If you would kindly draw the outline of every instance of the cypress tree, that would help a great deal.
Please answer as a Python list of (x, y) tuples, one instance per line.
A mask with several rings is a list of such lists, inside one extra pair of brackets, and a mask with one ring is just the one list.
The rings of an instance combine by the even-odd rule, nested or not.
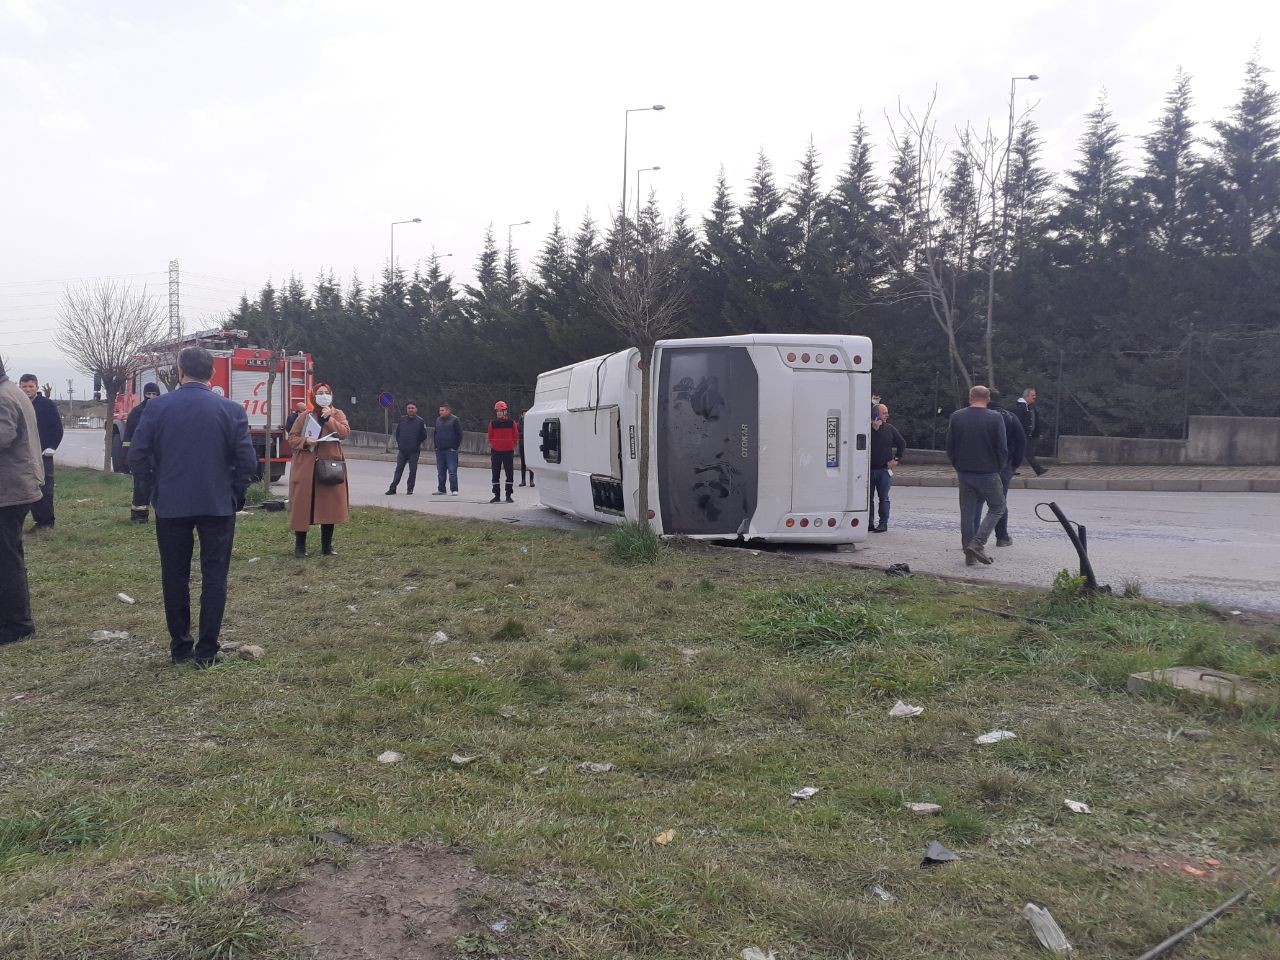
[(1212, 124), (1218, 139), (1212, 146), (1211, 170), (1214, 177), (1218, 202), (1218, 235), (1228, 250), (1243, 253), (1272, 234), (1280, 224), (1280, 125), (1277, 121), (1277, 93), (1268, 86), (1264, 76), (1269, 71), (1260, 65), (1256, 51), (1246, 66), (1245, 80), (1240, 97), (1227, 120)]
[(1143, 171), (1136, 183), (1143, 206), (1144, 224), (1153, 245), (1174, 257), (1186, 256), (1191, 250), (1193, 209), (1197, 198), (1204, 195), (1204, 184), (1198, 177), (1200, 163), (1193, 150), (1194, 138), (1190, 111), (1192, 103), (1190, 77), (1180, 67), (1175, 74), (1174, 85), (1165, 100), (1165, 107), (1153, 131), (1144, 138), (1145, 155)]
[(1077, 167), (1068, 172), (1068, 184), (1063, 190), (1063, 199), (1056, 221), (1061, 258), (1067, 263), (1096, 261), (1113, 248), (1123, 231), (1125, 198), (1124, 164), (1118, 149), (1122, 138), (1112, 117), (1104, 90), (1095, 107), (1086, 117), (1086, 128), (1079, 142)]

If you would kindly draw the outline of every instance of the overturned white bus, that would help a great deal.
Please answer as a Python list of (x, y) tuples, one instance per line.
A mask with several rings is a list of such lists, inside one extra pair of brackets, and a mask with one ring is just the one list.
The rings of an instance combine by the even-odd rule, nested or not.
[[(651, 400), (649, 521), (658, 533), (709, 539), (741, 539), (837, 544), (865, 540), (867, 529), (872, 344), (867, 337), (828, 335), (755, 335), (659, 341), (655, 353)], [(607, 524), (637, 519), (641, 378), (639, 351), (629, 349), (543, 373), (538, 378), (534, 405), (525, 416), (526, 460), (535, 472), (541, 502), (550, 508)]]

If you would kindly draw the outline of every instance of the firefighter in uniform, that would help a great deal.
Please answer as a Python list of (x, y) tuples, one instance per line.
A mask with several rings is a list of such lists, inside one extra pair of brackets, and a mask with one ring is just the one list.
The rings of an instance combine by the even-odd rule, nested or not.
[(508, 503), (513, 502), (514, 474), (514, 451), (518, 448), (520, 438), (518, 424), (509, 417), (507, 404), (500, 400), (495, 403), (495, 417), (488, 426), (487, 436), (491, 451), (491, 460), (492, 498), (489, 503), (498, 503), (502, 501), (500, 494), (500, 476), (505, 469), (505, 498)]
[[(147, 382), (143, 390), (143, 402), (134, 406), (129, 413), (126, 421), (123, 442), (125, 456), (127, 459), (132, 440), (145, 409), (151, 400), (159, 396), (161, 391), (155, 382)], [(144, 524), (149, 522), (149, 507), (151, 496), (150, 484), (134, 472), (133, 477), (133, 493), (130, 522)]]

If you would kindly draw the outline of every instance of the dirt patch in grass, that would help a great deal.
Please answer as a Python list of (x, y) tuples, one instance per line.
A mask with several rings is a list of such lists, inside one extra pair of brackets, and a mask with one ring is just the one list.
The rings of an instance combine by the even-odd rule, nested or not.
[(325, 862), (314, 866), (302, 881), (269, 897), (270, 908), (277, 912), (284, 927), (305, 942), (315, 960), (347, 960), (364, 957), (373, 960), (442, 960), (456, 956), (455, 944), (478, 926), (465, 907), (472, 895), (483, 885), (484, 876), (477, 871), (470, 856), (458, 850), (444, 847), (401, 846), (363, 851), (346, 863)]

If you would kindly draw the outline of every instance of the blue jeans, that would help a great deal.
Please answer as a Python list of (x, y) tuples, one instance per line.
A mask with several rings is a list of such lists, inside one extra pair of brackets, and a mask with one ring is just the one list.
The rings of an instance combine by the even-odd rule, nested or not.
[(876, 526), (876, 500), (878, 500), (880, 523), (887, 525), (890, 514), (890, 499), (889, 495), (892, 483), (892, 477), (888, 468), (872, 468), (871, 473), (871, 495), (869, 505), (869, 525)]
[[(997, 473), (974, 473), (957, 471), (962, 535), (962, 546), (966, 547), (973, 543), (985, 545), (995, 525), (1006, 514), (1006, 503), (1001, 475)], [(986, 514), (978, 525), (977, 520), (984, 502), (987, 508)]]
[[(1013, 475), (1012, 469), (1006, 469), (999, 474), (1005, 499), (1006, 509), (995, 524), (994, 531), (997, 540), (1009, 539), (1008, 528), (1008, 520), (1007, 499), (1009, 486)], [(974, 508), (973, 526), (975, 530), (979, 528), (981, 524), (984, 503), (978, 500)]]
[(444, 493), (446, 489), (446, 479), (452, 492), (458, 492), (458, 474), (459, 454), (458, 450), (450, 450), (436, 449), (436, 460), (439, 492)]

